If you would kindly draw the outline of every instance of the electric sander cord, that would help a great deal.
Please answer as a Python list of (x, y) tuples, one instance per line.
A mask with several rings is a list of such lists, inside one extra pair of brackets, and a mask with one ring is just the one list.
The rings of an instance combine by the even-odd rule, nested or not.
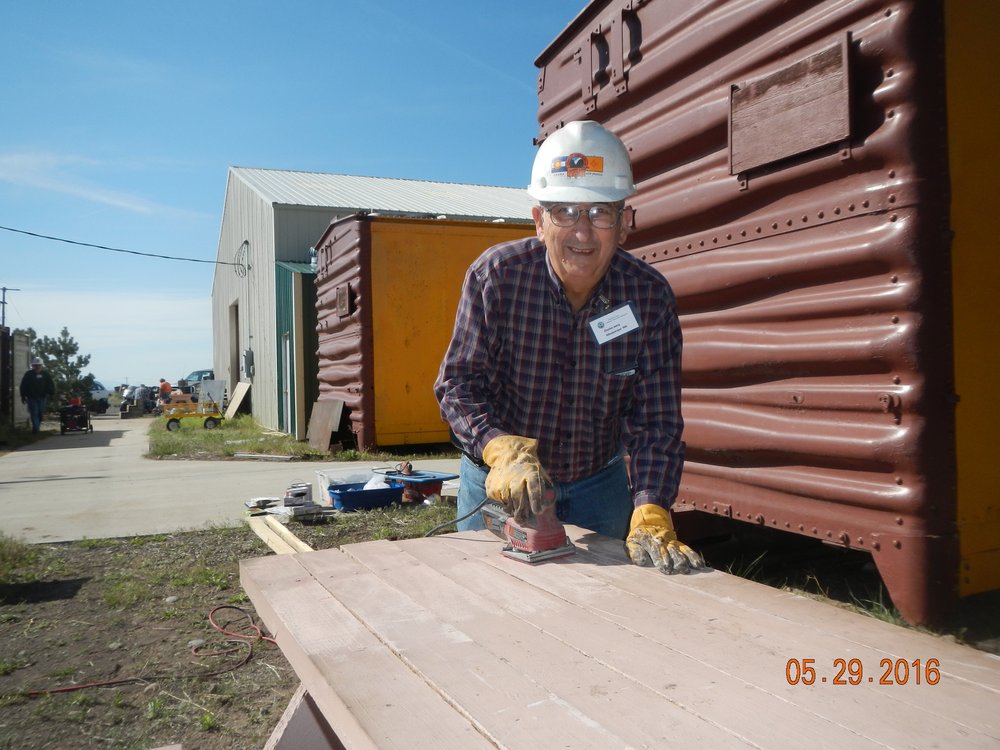
[(468, 513), (460, 517), (448, 521), (433, 528), (424, 535), (426, 538), (432, 536), (441, 530), (454, 525), (472, 516), (481, 510), (482, 506), (491, 501), (487, 498), (480, 503)]

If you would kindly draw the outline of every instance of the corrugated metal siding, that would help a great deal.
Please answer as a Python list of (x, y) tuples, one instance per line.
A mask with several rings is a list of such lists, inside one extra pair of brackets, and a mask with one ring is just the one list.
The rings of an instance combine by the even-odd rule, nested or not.
[(266, 200), (276, 205), (285, 205), (336, 207), (339, 216), (369, 211), (426, 216), (445, 215), (451, 218), (486, 219), (500, 218), (509, 220), (530, 221), (531, 202), (524, 189), (399, 179), (247, 168), (233, 168), (241, 178)]
[[(713, 513), (871, 551), (899, 609), (910, 620), (927, 621), (951, 602), (957, 565), (947, 179), (940, 3), (843, 1), (619, 2), (593, 2), (540, 57), (539, 140), (574, 118), (601, 120), (622, 137), (632, 154), (639, 191), (630, 250), (664, 272), (677, 294), (685, 338), (683, 406), (688, 457), (677, 507)], [(751, 82), (791, 77), (796, 63), (832, 45), (846, 45), (850, 137), (737, 175), (730, 174), (730, 95)], [(812, 127), (806, 116), (769, 131), (773, 113), (756, 114), (759, 142), (780, 152), (796, 127)]]
[(358, 446), (374, 444), (374, 408), (372, 402), (373, 383), (370, 266), (370, 228), (367, 222), (346, 218), (331, 225), (317, 244), (316, 302), (319, 370), (319, 399), (338, 399), (343, 401), (348, 414), (350, 431), (356, 435)]
[[(273, 364), (272, 356), (274, 333), (274, 216), (271, 207), (230, 171), (227, 186), (217, 259), (227, 265), (217, 265), (213, 286), (213, 316), (214, 368), (217, 375), (226, 378), (230, 394), (241, 379), (252, 382), (250, 397), (255, 418), (265, 426), (277, 428), (276, 398), (274, 394), (274, 374), (270, 379), (269, 390), (258, 377), (246, 378), (240, 374), (239, 354), (249, 348), (262, 360), (255, 363), (256, 373)], [(237, 332), (230, 331), (230, 307), (238, 305), (239, 324)], [(230, 340), (237, 335), (239, 340)]]

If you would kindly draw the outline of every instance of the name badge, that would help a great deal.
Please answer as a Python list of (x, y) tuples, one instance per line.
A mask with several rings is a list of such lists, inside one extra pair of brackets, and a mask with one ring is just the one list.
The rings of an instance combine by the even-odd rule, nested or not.
[(588, 322), (593, 335), (598, 344), (602, 345), (634, 330), (638, 330), (640, 326), (631, 303), (627, 302)]

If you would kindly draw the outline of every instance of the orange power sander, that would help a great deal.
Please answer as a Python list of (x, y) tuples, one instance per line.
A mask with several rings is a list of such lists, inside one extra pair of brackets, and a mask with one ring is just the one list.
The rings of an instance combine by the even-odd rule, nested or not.
[(522, 562), (535, 563), (572, 554), (577, 550), (566, 534), (564, 525), (556, 518), (554, 504), (548, 504), (544, 512), (538, 515), (530, 513), (525, 522), (519, 522), (505, 510), (504, 506), (488, 499), (480, 511), (486, 528), (508, 543), (500, 551), (505, 556)]

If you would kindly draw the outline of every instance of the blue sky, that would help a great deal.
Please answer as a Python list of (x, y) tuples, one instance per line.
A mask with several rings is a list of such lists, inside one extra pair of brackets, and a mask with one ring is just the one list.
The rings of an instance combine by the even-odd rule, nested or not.
[[(484, 0), (480, 2), (316, 0), (279, 3), (214, 1), (160, 3), (43, 1), (1, 4), (0, 26), (0, 226), (126, 250), (209, 261), (216, 257), (227, 171), (230, 165), (511, 186), (527, 185), (537, 129), (536, 58), (587, 4), (581, 0)], [(6, 325), (55, 337), (64, 326), (92, 359), (88, 370), (107, 385), (174, 379), (211, 364), (211, 263), (171, 261), (66, 244), (0, 229), (0, 286), (19, 291), (7, 291)]]

